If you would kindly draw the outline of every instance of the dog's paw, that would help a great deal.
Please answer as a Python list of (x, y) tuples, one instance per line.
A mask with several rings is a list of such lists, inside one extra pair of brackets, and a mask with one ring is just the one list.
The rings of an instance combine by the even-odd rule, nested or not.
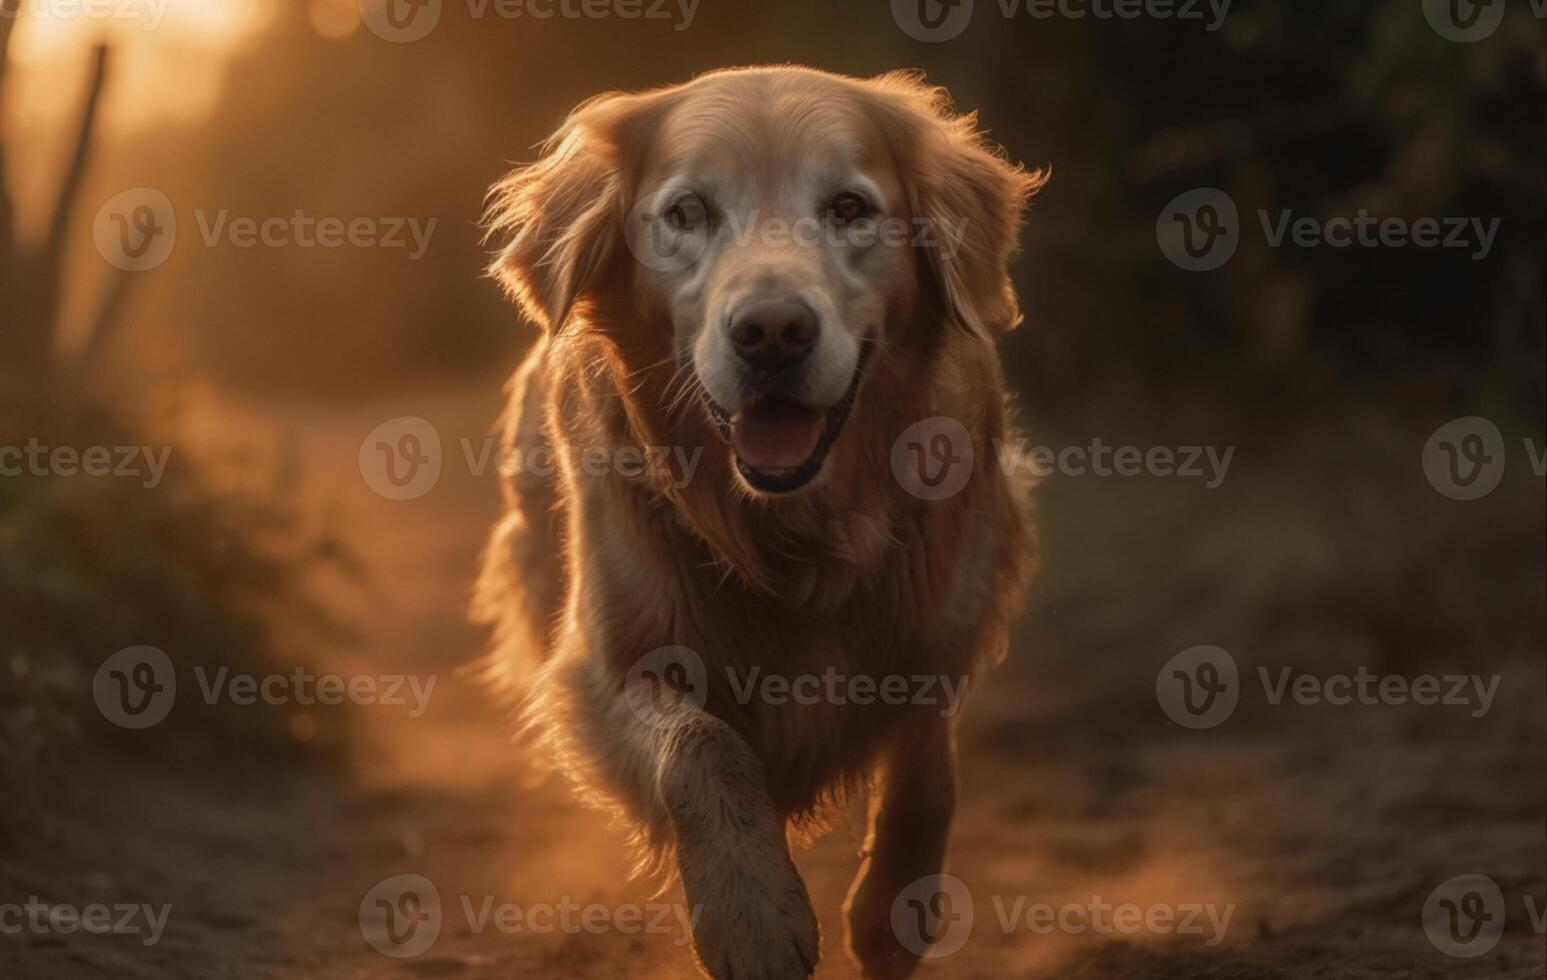
[(857, 880), (845, 904), (848, 950), (852, 959), (858, 964), (865, 980), (905, 980), (913, 974), (919, 963), (920, 955), (905, 947), (897, 933), (892, 918), (892, 910), (901, 888), (866, 868)]
[(697, 913), (694, 935), (695, 951), (703, 971), (716, 980), (803, 980), (813, 973), (819, 958), (819, 926), (803, 883), (787, 855), (781, 854), (762, 861), (746, 860), (737, 867), (690, 876), (685, 868), (683, 880), (691, 912)]

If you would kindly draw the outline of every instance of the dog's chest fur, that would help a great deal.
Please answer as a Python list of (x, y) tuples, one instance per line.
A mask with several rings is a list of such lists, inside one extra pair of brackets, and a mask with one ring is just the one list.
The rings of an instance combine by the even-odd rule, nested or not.
[[(938, 525), (928, 507), (912, 508), (889, 524), (889, 543), (869, 566), (788, 558), (779, 564), (774, 588), (758, 589), (718, 562), (670, 504), (620, 480), (575, 486), (572, 556), (580, 560), (571, 581), (573, 613), (591, 625), (606, 660), (621, 681), (640, 658), (663, 646), (686, 646), (703, 662), (707, 681), (706, 708), (732, 725), (751, 744), (767, 768), (771, 797), (787, 813), (809, 812), (828, 794), (863, 778), (878, 749), (920, 712), (955, 715), (995, 617), (987, 608), (995, 588), (989, 525), (979, 523), (965, 531)], [(865, 527), (832, 533), (867, 534)]]

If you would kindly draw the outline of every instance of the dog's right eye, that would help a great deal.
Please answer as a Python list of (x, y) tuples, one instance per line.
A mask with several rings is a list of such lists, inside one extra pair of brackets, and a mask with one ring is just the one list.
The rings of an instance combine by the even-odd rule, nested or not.
[(698, 195), (690, 194), (677, 199), (666, 211), (664, 216), (668, 224), (674, 229), (681, 232), (691, 231), (705, 225), (707, 218), (707, 209)]

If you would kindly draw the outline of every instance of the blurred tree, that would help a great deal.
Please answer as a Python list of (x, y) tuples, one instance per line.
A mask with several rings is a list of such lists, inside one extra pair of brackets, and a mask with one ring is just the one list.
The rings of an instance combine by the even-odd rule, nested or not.
[[(106, 46), (97, 46), (92, 53), (85, 97), (76, 128), (74, 144), (63, 171), (59, 190), (42, 241), (30, 244), (19, 241), (14, 201), (6, 182), (6, 142), (0, 134), (0, 316), (0, 371), (35, 384), (54, 377), (61, 365), (58, 343), (63, 270), (67, 242), (93, 147), (102, 97), (108, 77), (109, 52)], [(74, 367), (87, 367), (117, 316), (129, 279), (119, 272), (107, 288), (88, 326), (85, 344)], [(0, 96), (3, 92), (11, 38), (21, 14), (21, 0), (0, 0)]]

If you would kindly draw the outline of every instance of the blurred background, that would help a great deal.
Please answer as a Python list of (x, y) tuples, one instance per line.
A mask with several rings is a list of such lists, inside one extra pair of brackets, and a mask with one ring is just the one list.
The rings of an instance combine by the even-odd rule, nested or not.
[[(153, 948), (119, 936), (0, 934), (0, 972), (9, 977), (687, 976), (686, 951), (659, 936), (499, 934), (466, 926), (453, 900), (648, 902), (618, 835), (523, 760), (498, 705), (464, 672), (486, 641), (464, 614), (477, 554), (499, 502), (493, 466), (479, 464), (507, 376), (535, 336), (483, 276), (482, 194), (590, 95), (682, 81), (719, 66), (790, 61), (856, 75), (919, 67), (1019, 161), (1054, 171), (1030, 212), (1014, 274), (1028, 319), (1001, 347), (1033, 444), (1232, 448), (1225, 480), (1054, 474), (1038, 492), (1044, 566), (1010, 661), (970, 712), (953, 868), (978, 896), (975, 938), (925, 975), (1045, 977), (1540, 976), (1547, 814), (1544, 577), (1544, 55), (1542, 15), (1528, 2), (1242, 0), (1185, 18), (1006, 11), (997, 1), (600, 4), (592, 17), (468, 0), (0, 0), (0, 447), (143, 447), (167, 463), (156, 483), (60, 472), (0, 476), (0, 901), (170, 903), (170, 925)], [(1046, 936), (998, 928), (988, 896), (1235, 905), (1230, 935), (1217, 947), (1178, 936)], [(1257, 667), (1308, 673), (1499, 678), (1492, 707), (1270, 705), (1255, 681)], [(194, 671), (435, 678), (430, 707), (202, 703)], [(1263, 226), (1292, 216), (1464, 219), (1498, 227), (1489, 248), (1277, 246)], [(437, 883), (451, 921), (431, 951), (402, 963), (375, 950), (358, 921), (362, 894), (400, 872)], [(1178, 652), (1204, 643), (1229, 650), (1244, 677), (1240, 708), (1222, 727), (1189, 731), (1157, 705), (1156, 674)], [(1489, 875), (1507, 907), (1502, 941), (1482, 957), (1447, 957), (1423, 928), (1426, 896), (1459, 874)], [(102, 705), (99, 668), (120, 649), (164, 650), (179, 682), (175, 711), (150, 728), (123, 728)], [(1462, 500), (1425, 475), (1425, 448), (1453, 418), (1488, 419), (1508, 456), (1496, 489)], [(1174, 200), (1203, 187), (1223, 194), (1239, 212), (1239, 244), (1218, 269), (1184, 268), (1157, 231)], [(380, 425), (421, 418), (439, 438), (439, 479), (407, 500), (374, 479), (361, 454)], [(824, 977), (857, 976), (841, 952), (839, 907), (860, 832), (852, 818), (798, 857), (824, 924)], [(335, 248), (302, 245), (295, 216), (369, 233)], [(242, 220), (283, 219), (287, 244), (242, 243)]]

